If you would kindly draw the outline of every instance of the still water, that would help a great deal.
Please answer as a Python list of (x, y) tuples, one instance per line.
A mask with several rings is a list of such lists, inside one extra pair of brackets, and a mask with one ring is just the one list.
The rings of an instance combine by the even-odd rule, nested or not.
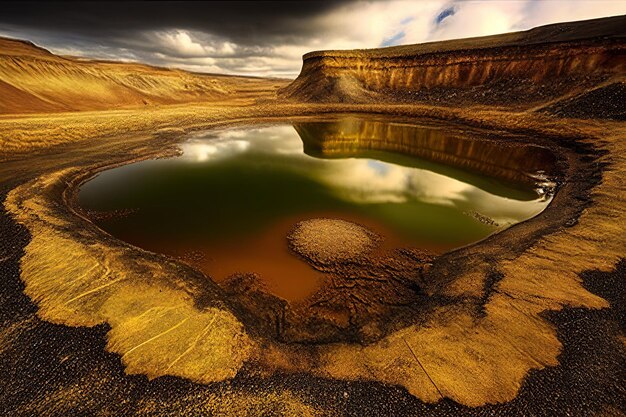
[(288, 251), (286, 236), (293, 225), (301, 220), (320, 217), (339, 218), (365, 225), (384, 237), (383, 250), (392, 250), (397, 247), (418, 247), (437, 254), (478, 241), (495, 232), (537, 215), (548, 205), (550, 198), (546, 176), (552, 168), (554, 157), (544, 149), (532, 146), (514, 147), (445, 133), (439, 128), (350, 117), (320, 121), (213, 131), (192, 137), (182, 145), (182, 156), (140, 162), (104, 171), (83, 185), (79, 193), (79, 203), (103, 230), (134, 245), (181, 259), (200, 269), (218, 283), (237, 273), (256, 273), (269, 291), (288, 300), (302, 299), (314, 292), (325, 277)]

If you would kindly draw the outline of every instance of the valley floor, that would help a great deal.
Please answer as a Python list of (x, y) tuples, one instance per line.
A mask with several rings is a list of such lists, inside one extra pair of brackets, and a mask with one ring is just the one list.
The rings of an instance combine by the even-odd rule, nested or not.
[[(133, 414), (196, 415), (200, 413), (232, 415), (488, 415), (623, 415), (626, 324), (626, 236), (626, 122), (561, 118), (532, 112), (482, 106), (449, 107), (420, 104), (312, 104), (277, 100), (250, 95), (224, 102), (154, 106), (119, 110), (0, 116), (0, 298), (0, 415), (120, 415)], [(100, 231), (73, 211), (67, 193), (83, 178), (103, 168), (136, 160), (175, 154), (179, 143), (190, 132), (227, 126), (313, 117), (341, 113), (375, 113), (406, 120), (427, 119), (480, 134), (515, 138), (560, 149), (564, 156), (564, 177), (553, 203), (543, 214), (487, 242), (450, 254), (433, 267), (430, 295), (457, 301), (371, 345), (344, 344), (295, 347), (262, 337), (238, 321), (241, 317), (209, 286), (203, 287), (196, 273), (163, 258), (128, 247)], [(166, 309), (174, 309), (182, 324), (178, 327), (163, 322)], [(208, 339), (223, 340), (225, 351), (203, 344)]]

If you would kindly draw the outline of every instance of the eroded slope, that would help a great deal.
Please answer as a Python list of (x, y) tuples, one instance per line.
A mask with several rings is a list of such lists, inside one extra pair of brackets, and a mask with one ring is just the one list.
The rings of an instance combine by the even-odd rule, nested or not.
[[(623, 80), (626, 67), (626, 16), (546, 26), (522, 32), (493, 36), (378, 49), (349, 51), (319, 51), (305, 54), (302, 70), (296, 81), (280, 91), (282, 97), (311, 102), (343, 102), (347, 103), (396, 102), (433, 102), (447, 104), (487, 104), (525, 109), (574, 98), (596, 88), (610, 86)], [(624, 117), (620, 111), (610, 108), (603, 114)], [(604, 95), (596, 94), (594, 103), (600, 107), (603, 103)], [(623, 89), (619, 90), (622, 103), (624, 98)]]
[(235, 95), (241, 97), (253, 93), (258, 98), (265, 96), (272, 97), (277, 86), (283, 85), (285, 81), (192, 73), (180, 70), (160, 68), (134, 63), (96, 61), (57, 56), (28, 42), (4, 38), (0, 38), (0, 113), (25, 113), (71, 111), (98, 110), (125, 107), (150, 106), (168, 104), (215, 101), (223, 101)]

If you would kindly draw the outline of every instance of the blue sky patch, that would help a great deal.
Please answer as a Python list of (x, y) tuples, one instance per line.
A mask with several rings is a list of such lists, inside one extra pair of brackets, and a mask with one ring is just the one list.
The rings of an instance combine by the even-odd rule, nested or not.
[(403, 30), (398, 32), (390, 37), (386, 38), (381, 44), (382, 47), (391, 46), (397, 45), (397, 44), (401, 42), (405, 35), (405, 33)]
[(454, 15), (456, 11), (454, 6), (450, 6), (441, 12), (435, 19), (437, 24), (441, 24), (447, 17)]

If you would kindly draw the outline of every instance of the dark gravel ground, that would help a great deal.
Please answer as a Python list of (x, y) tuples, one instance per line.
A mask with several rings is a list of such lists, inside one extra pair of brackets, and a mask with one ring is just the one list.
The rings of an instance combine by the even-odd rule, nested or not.
[(626, 83), (622, 82), (617, 82), (601, 87), (565, 100), (556, 103), (543, 109), (544, 112), (562, 117), (577, 118), (582, 118), (586, 119), (590, 118), (614, 120), (622, 121), (626, 120)]
[[(308, 375), (275, 375), (269, 378), (254, 377), (243, 371), (232, 382), (207, 385), (200, 385), (179, 378), (163, 377), (150, 381), (144, 376), (126, 376), (119, 356), (105, 352), (107, 326), (102, 325), (91, 328), (73, 328), (41, 321), (36, 315), (36, 307), (24, 293), (19, 274), (19, 260), (29, 239), (27, 231), (0, 209), (0, 416), (24, 416), (161, 415), (202, 415), (208, 395), (225, 392), (272, 393), (288, 389), (306, 402), (333, 415), (374, 416), (401, 416), (405, 415), (450, 416), (460, 415), (477, 416), (567, 416), (626, 415), (626, 348), (624, 336), (626, 323), (626, 261), (622, 260), (614, 272), (588, 271), (581, 276), (587, 289), (610, 301), (611, 308), (600, 310), (566, 308), (558, 312), (548, 312), (545, 317), (556, 326), (563, 347), (558, 366), (531, 372), (525, 380), (518, 396), (510, 403), (469, 408), (449, 400), (427, 405), (400, 388), (371, 382), (344, 382), (315, 378)], [(34, 174), (27, 167), (0, 183), (0, 200), (4, 200), (5, 193)], [(277, 403), (275, 410), (265, 411), (265, 415), (280, 415), (283, 411)], [(158, 412), (147, 412), (147, 403), (157, 406)]]

